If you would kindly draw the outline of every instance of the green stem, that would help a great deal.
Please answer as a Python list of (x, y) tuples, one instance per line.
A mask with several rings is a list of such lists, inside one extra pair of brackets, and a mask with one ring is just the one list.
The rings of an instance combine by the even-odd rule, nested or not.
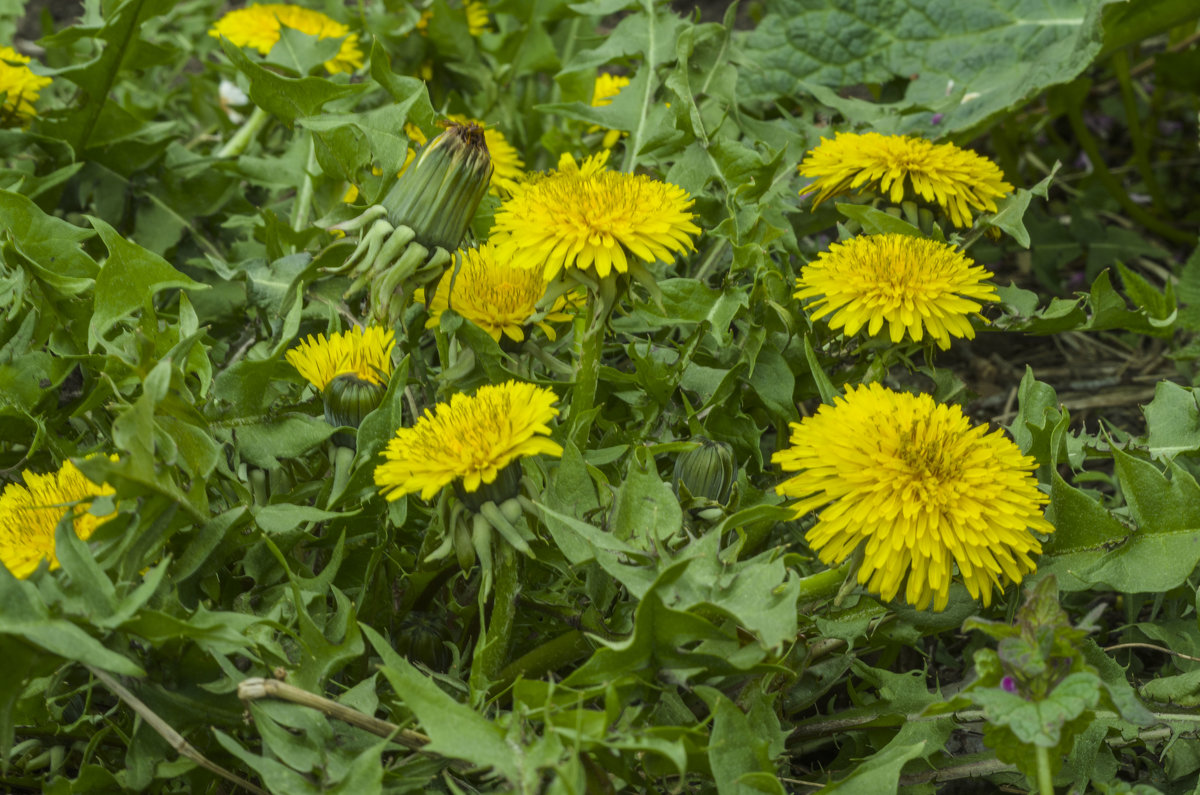
[(582, 630), (571, 630), (530, 651), (508, 665), (499, 673), (498, 680), (493, 692), (507, 687), (519, 677), (530, 679), (537, 679), (579, 659), (591, 651), (592, 645)]
[(315, 149), (315, 142), (310, 134), (308, 141), (306, 164), (293, 206), (291, 227), (294, 232), (301, 232), (308, 224), (309, 213), (314, 193), (313, 174), (318, 168)]
[(1076, 103), (1069, 103), (1067, 112), (1067, 116), (1074, 135), (1090, 159), (1096, 175), (1109, 193), (1121, 206), (1130, 217), (1151, 231), (1173, 242), (1194, 246), (1197, 242), (1196, 235), (1177, 229), (1148, 212), (1132, 200), (1121, 183), (1109, 170), (1097, 143), (1082, 118), (1081, 106)]
[[(486, 628), (481, 630), (477, 648), (472, 663), (470, 682), (472, 692), (482, 697), (500, 677), (501, 668), (507, 660), (516, 608), (516, 599), (520, 589), (520, 564), (514, 549), (508, 543), (502, 542), (494, 546), (494, 562), (493, 566), (494, 584), (491, 612), (486, 619)], [(484, 615), (481, 604), (480, 618), (482, 623)]]
[(589, 432), (594, 416), (592, 412), (597, 389), (603, 338), (604, 323), (596, 317), (597, 297), (589, 292), (586, 314), (575, 317), (575, 384), (571, 400), (569, 436), (581, 451), (586, 449)]
[(851, 569), (851, 562), (847, 561), (840, 566), (802, 578), (799, 582), (800, 588), (798, 603), (811, 602), (833, 597), (838, 593), (844, 582), (847, 574)]
[(1035, 746), (1037, 767), (1038, 788), (1040, 795), (1054, 795), (1054, 789), (1049, 757), (1049, 749), (1041, 745)]
[(270, 118), (269, 114), (260, 107), (255, 107), (249, 118), (235, 134), (215, 155), (217, 159), (235, 157), (243, 153), (248, 147), (250, 143), (262, 129)]
[(1166, 210), (1166, 201), (1151, 164), (1149, 156), (1150, 142), (1143, 127), (1134, 90), (1127, 51), (1122, 49), (1113, 53), (1112, 64), (1119, 86), (1128, 124), (1127, 128), (1130, 134), (1133, 150), (1132, 160), (1142, 177), (1147, 191), (1151, 197), (1155, 210), (1161, 213)]
[(348, 483), (356, 453), (355, 447), (340, 445), (335, 445), (332, 458), (333, 470), (333, 484), (328, 499), (326, 508), (331, 509), (341, 497)]

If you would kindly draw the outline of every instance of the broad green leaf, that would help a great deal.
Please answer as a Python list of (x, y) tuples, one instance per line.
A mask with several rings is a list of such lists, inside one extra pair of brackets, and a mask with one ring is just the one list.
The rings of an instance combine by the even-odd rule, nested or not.
[[(719, 795), (746, 795), (763, 792), (783, 794), (785, 790), (775, 775), (775, 767), (769, 755), (769, 739), (757, 735), (747, 715), (719, 691), (709, 687), (699, 687), (696, 692), (708, 702), (713, 718), (707, 754), (714, 781)], [(753, 786), (743, 780), (754, 774), (762, 774), (753, 779)]]
[(222, 38), (221, 44), (226, 54), (237, 68), (250, 79), (249, 96), (255, 104), (290, 126), (299, 118), (316, 115), (324, 105), (331, 101), (359, 92), (365, 88), (365, 84), (349, 85), (318, 77), (289, 78), (268, 70), (250, 60), (239, 47)]
[(89, 218), (110, 253), (96, 277), (94, 309), (88, 331), (88, 350), (94, 350), (97, 343), (116, 323), (140, 308), (157, 292), (171, 288), (207, 289), (207, 285), (196, 282), (174, 268), (161, 257), (123, 238), (107, 223), (97, 218)]
[[(944, 0), (922, 0), (906, 3), (858, 3), (851, 6), (832, 0), (773, 0), (768, 5), (769, 13), (752, 32), (740, 34), (743, 100), (768, 102), (792, 96), (798, 79), (836, 88), (867, 83), (886, 83), (896, 77), (908, 81), (903, 100), (890, 105), (888, 110), (911, 115), (895, 117), (896, 131), (917, 131), (931, 137), (967, 129), (1055, 84), (1071, 80), (1089, 64), (1101, 47), (1100, 14), (1102, 4), (1083, 0), (1006, 0), (949, 7)], [(942, 115), (937, 124), (930, 121), (934, 113)]]
[(34, 646), (68, 660), (90, 664), (114, 673), (127, 676), (145, 676), (143, 669), (127, 658), (108, 649), (78, 625), (61, 618), (51, 618), (36, 588), (29, 581), (16, 579), (6, 568), (0, 567), (0, 633), (20, 639)]
[(522, 756), (518, 749), (506, 741), (504, 729), (455, 700), (393, 650), (391, 644), (369, 626), (363, 624), (361, 629), (383, 661), (381, 669), (406, 707), (412, 711), (422, 729), (432, 739), (426, 750), (454, 759), (462, 759), (477, 765), (489, 767), (513, 783), (522, 781)]
[(1147, 425), (1147, 444), (1151, 455), (1156, 458), (1168, 460), (1180, 454), (1193, 453), (1200, 449), (1200, 406), (1193, 388), (1181, 386), (1170, 381), (1161, 381), (1156, 385), (1154, 399), (1142, 409)]
[(1104, 585), (1123, 592), (1166, 592), (1187, 580), (1200, 560), (1200, 490), (1191, 474), (1170, 462), (1170, 481), (1152, 464), (1137, 459), (1119, 449), (1114, 451), (1117, 475), (1137, 528), (1126, 528), (1097, 503), (1055, 476), (1050, 514), (1057, 530), (1044, 546), (1043, 562), (1038, 569), (1058, 572), (1063, 590), (1079, 590), (1081, 586)]
[(631, 541), (634, 546), (648, 551), (653, 550), (680, 530), (682, 522), (682, 510), (670, 485), (659, 478), (654, 457), (646, 448), (638, 448), (630, 459), (626, 477), (616, 493), (609, 522), (609, 529), (618, 540)]
[(822, 788), (822, 793), (839, 793), (843, 795), (893, 795), (897, 793), (901, 771), (907, 762), (923, 755), (926, 743), (919, 742), (907, 745), (889, 745), (883, 750), (873, 755), (858, 765), (850, 775)]
[(973, 691), (971, 696), (983, 709), (990, 724), (1006, 726), (1023, 744), (1053, 748), (1059, 744), (1063, 726), (1098, 704), (1100, 697), (1099, 681), (1095, 674), (1079, 672), (1068, 675), (1041, 701), (1028, 700), (1020, 694), (1008, 692), (1001, 688), (981, 688)]

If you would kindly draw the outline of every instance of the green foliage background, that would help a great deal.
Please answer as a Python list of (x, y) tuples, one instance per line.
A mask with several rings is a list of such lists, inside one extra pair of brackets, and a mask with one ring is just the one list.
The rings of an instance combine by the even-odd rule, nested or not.
[[(933, 792), (955, 778), (987, 776), (987, 786), (1119, 793), (1200, 792), (1197, 721), (1200, 406), (1195, 397), (1200, 268), (1195, 239), (1197, 10), (1189, 0), (852, 3), (786, 0), (732, 7), (717, 21), (648, 0), (494, 0), (486, 33), (471, 37), (461, 5), (434, 0), (426, 34), (415, 32), (422, 8), (393, 0), (313, 4), (359, 33), (370, 63), (352, 77), (320, 69), (339, 44), (289, 31), (264, 60), (206, 34), (226, 8), (214, 0), (89, 0), (69, 26), (28, 4), (0, 2), (4, 38), (32, 30), (50, 86), (32, 128), (0, 131), (0, 458), (6, 483), (95, 451), (120, 457), (79, 461), (89, 478), (115, 486), (119, 514), (86, 543), (60, 527), (59, 570), (20, 580), (0, 571), (0, 782), (8, 792), (231, 792), (218, 770), (274, 793), (467, 792)], [(381, 406), (358, 429), (356, 454), (334, 444), (318, 398), (282, 356), (301, 336), (342, 329), (360, 313), (346, 278), (327, 275), (353, 248), (325, 228), (351, 214), (341, 198), (353, 183), (370, 203), (384, 195), (407, 152), (406, 121), (431, 134), (443, 113), (466, 113), (496, 126), (536, 170), (597, 150), (604, 128), (624, 131), (612, 166), (654, 174), (689, 191), (703, 232), (695, 254), (655, 270), (662, 301), (635, 290), (611, 322), (590, 436), (565, 439), (562, 460), (528, 460), (535, 552), (493, 602), (480, 598), (480, 573), (425, 559), (446, 528), (444, 505), (380, 499), (370, 476), (385, 441), (420, 410), (483, 384), (517, 377), (554, 387), (569, 415), (571, 333), (511, 353), (456, 315), (426, 335), (422, 306), (409, 309), (397, 334), (404, 359)], [(847, 588), (815, 559), (778, 495), (769, 460), (795, 422), (845, 383), (884, 378), (1005, 423), (1022, 450), (1037, 458), (1054, 525), (1028, 603), (1016, 587), (986, 611), (958, 587), (946, 613), (923, 613)], [(978, 337), (943, 355), (852, 346), (807, 318), (791, 295), (798, 269), (840, 233), (930, 228), (915, 210), (890, 214), (859, 199), (809, 208), (795, 165), (832, 128), (941, 137), (992, 155), (1019, 190), (969, 235), (975, 259), (994, 268), (1004, 303)], [(674, 460), (699, 435), (731, 445), (738, 466), (736, 501), (711, 521), (670, 488)], [(238, 699), (239, 682), (270, 677), (397, 726), (387, 738), (283, 698)], [(242, 153), (221, 154), (239, 129), (217, 102), (219, 80), (235, 81), (270, 116)], [(609, 107), (589, 105), (598, 69), (633, 78)], [(484, 237), (498, 200), (483, 204), (473, 227)]]

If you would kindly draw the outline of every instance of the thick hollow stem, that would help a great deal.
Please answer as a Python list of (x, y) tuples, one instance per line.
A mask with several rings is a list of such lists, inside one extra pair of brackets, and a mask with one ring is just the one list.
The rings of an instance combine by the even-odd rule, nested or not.
[(580, 450), (586, 449), (588, 436), (593, 418), (593, 409), (597, 390), (603, 339), (604, 322), (596, 317), (597, 307), (596, 295), (589, 293), (586, 314), (575, 318), (575, 385), (571, 400), (569, 436)]
[(269, 114), (260, 107), (255, 107), (249, 118), (215, 155), (216, 158), (224, 158), (235, 157), (243, 153), (248, 147), (250, 143), (264, 127), (270, 118)]

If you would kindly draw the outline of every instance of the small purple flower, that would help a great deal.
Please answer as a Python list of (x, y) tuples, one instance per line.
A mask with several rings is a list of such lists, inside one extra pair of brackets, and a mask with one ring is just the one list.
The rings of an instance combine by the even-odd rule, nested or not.
[(1009, 693), (1014, 693), (1017, 689), (1017, 684), (1014, 678), (1011, 676), (1006, 675), (1001, 680), (1000, 685), (1003, 690)]
[(940, 124), (944, 118), (944, 114), (940, 113), (935, 113), (930, 119), (930, 124), (935, 126)]

